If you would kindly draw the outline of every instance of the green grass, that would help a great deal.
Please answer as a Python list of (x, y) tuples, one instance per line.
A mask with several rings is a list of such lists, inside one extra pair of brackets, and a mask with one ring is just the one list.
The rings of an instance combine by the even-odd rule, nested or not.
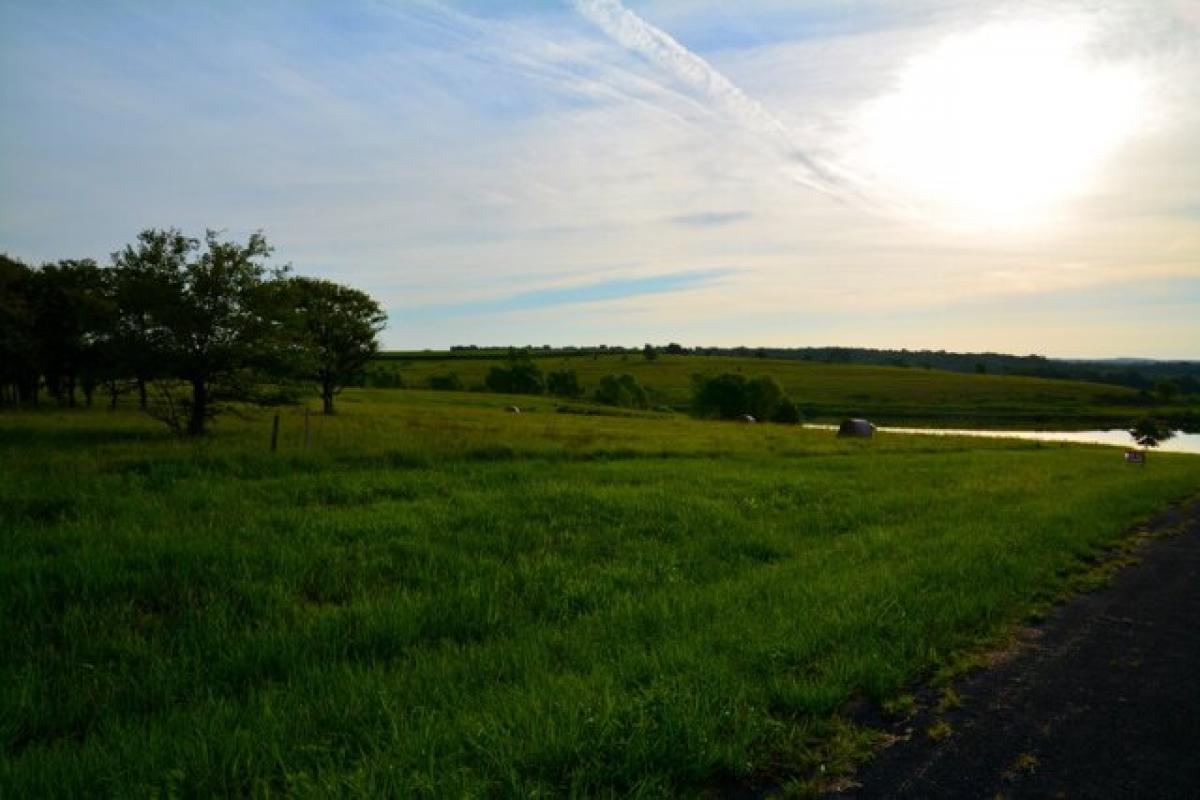
[(767, 783), (801, 787), (818, 766), (862, 756), (868, 737), (836, 719), (846, 700), (896, 701), (914, 680), (1003, 633), (1029, 609), (1049, 599), (1132, 524), (1200, 488), (1200, 457), (1158, 455), (1143, 469), (1126, 468), (1118, 450), (1012, 441), (890, 436), (843, 442), (820, 430), (697, 422), (674, 416), (611, 417), (553, 414), (548, 400), (517, 416), (501, 410), (512, 399), (488, 395), (366, 391), (346, 394), (339, 418), (315, 420), (312, 449), (304, 450), (299, 412), (285, 408), (279, 453), (268, 453), (269, 417), (223, 418), (205, 442), (179, 442), (131, 411), (39, 412), (0, 416), (0, 797), (147, 796), (675, 796)]
[[(1200, 424), (1200, 410), (1193, 399), (1158, 406), (1132, 389), (1120, 386), (1014, 376), (976, 375), (926, 369), (834, 364), (750, 358), (691, 356), (663, 356), (648, 362), (640, 355), (536, 356), (537, 363), (545, 371), (574, 368), (589, 395), (605, 374), (627, 372), (648, 388), (653, 404), (680, 407), (690, 404), (692, 375), (739, 372), (749, 377), (772, 374), (812, 420), (834, 421), (847, 416), (867, 416), (878, 422), (959, 426), (1122, 427), (1136, 417), (1147, 414)], [(396, 354), (382, 356), (373, 368), (399, 370), (411, 388), (424, 388), (431, 375), (457, 372), (466, 387), (481, 386), (488, 370), (503, 361), (459, 355), (413, 357)]]

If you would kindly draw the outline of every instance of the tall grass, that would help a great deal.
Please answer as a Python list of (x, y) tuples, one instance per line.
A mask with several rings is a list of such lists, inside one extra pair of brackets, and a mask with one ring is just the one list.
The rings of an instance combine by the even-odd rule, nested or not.
[(851, 697), (887, 700), (955, 653), (997, 635), (1136, 521), (1200, 487), (1200, 458), (1161, 456), (1142, 469), (1124, 467), (1116, 450), (1020, 442), (884, 436), (869, 442), (836, 440), (826, 432), (643, 416), (603, 417), (551, 414), (548, 405), (517, 415), (503, 413), (504, 398), (458, 394), (359, 392), (347, 396), (341, 417), (318, 419), (306, 451), (299, 414), (286, 411), (279, 453), (269, 454), (267, 416), (224, 420), (206, 442), (179, 442), (129, 412), (60, 412), (0, 416), (0, 796), (445, 796), (678, 795), (805, 774), (837, 735), (836, 710)]

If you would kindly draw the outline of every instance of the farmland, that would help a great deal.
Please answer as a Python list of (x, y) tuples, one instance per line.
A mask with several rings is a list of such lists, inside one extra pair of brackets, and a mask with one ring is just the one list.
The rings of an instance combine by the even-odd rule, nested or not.
[[(881, 423), (981, 427), (1044, 427), (1048, 428), (1121, 427), (1140, 414), (1151, 414), (1187, 425), (1200, 425), (1200, 413), (1193, 398), (1177, 398), (1166, 404), (1123, 386), (1014, 376), (974, 375), (927, 369), (817, 363), (734, 357), (662, 355), (650, 362), (638, 354), (540, 354), (534, 350), (535, 362), (542, 370), (574, 369), (586, 390), (593, 391), (603, 376), (614, 373), (631, 373), (648, 391), (652, 404), (684, 409), (691, 399), (692, 375), (716, 375), (724, 372), (773, 376), (800, 406), (808, 420), (832, 422), (846, 415), (862, 415)], [(409, 387), (424, 388), (431, 376), (455, 373), (465, 388), (481, 388), (487, 371), (498, 364), (503, 354), (498, 351), (485, 358), (467, 353), (398, 353), (381, 355), (370, 369), (398, 373)]]
[[(839, 714), (849, 700), (888, 706), (912, 684), (990, 642), (1058, 595), (1137, 522), (1200, 489), (1200, 458), (1156, 455), (1145, 469), (1125, 467), (1114, 449), (1010, 441), (888, 436), (853, 442), (793, 426), (701, 422), (666, 413), (558, 414), (552, 400), (463, 392), (352, 390), (341, 396), (338, 417), (315, 417), (306, 448), (301, 409), (284, 407), (278, 453), (268, 451), (269, 411), (224, 418), (198, 442), (176, 438), (133, 409), (17, 412), (0, 415), (0, 609), (0, 796), (509, 796), (718, 794), (732, 786), (780, 786), (802, 792), (865, 755), (874, 737)], [(885, 392), (898, 405), (941, 392), (965, 409), (987, 406), (987, 394), (932, 386), (927, 372), (895, 370), (913, 378)], [(693, 363), (628, 359), (622, 371), (657, 370), (643, 382), (669, 398), (680, 397)], [(805, 365), (779, 378), (801, 400), (836, 402), (823, 367)], [(1060, 402), (1102, 404), (1116, 389), (1097, 387), (1095, 396)]]

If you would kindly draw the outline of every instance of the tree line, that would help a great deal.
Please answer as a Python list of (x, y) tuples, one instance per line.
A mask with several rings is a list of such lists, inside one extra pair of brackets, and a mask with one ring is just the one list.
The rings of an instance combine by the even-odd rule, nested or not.
[[(773, 376), (765, 375), (748, 378), (740, 374), (724, 373), (717, 375), (693, 375), (690, 413), (701, 418), (734, 420), (750, 417), (757, 421), (796, 424), (803, 420), (803, 412)], [(565, 399), (581, 399), (587, 394), (575, 369), (565, 368), (545, 372), (539, 367), (528, 349), (510, 348), (503, 364), (490, 367), (482, 383), (468, 388), (454, 371), (429, 375), (425, 383), (430, 389), (444, 391), (487, 391), (505, 394), (548, 395)], [(603, 375), (590, 397), (594, 402), (623, 408), (646, 409), (651, 405), (648, 390), (632, 375), (626, 373)], [(408, 388), (399, 372), (388, 370), (375, 373), (374, 385), (389, 388)], [(641, 350), (644, 357), (652, 361), (658, 355), (647, 345)]]
[[(846, 347), (745, 347), (686, 346), (672, 342), (666, 345), (648, 344), (641, 348), (613, 345), (552, 347), (547, 345), (531, 349), (554, 355), (598, 358), (603, 355), (628, 355), (640, 352), (651, 360), (659, 354), (796, 360), (832, 364), (857, 364), (943, 370), (966, 373), (1024, 376), (1125, 386), (1140, 391), (1140, 403), (1156, 399), (1167, 402), (1200, 394), (1200, 361), (1160, 361), (1144, 359), (1057, 359), (1035, 354), (1017, 355), (990, 352), (960, 353), (941, 350), (878, 349)], [(504, 358), (505, 348), (473, 345), (457, 345), (450, 348), (452, 353), (481, 358)], [(402, 353), (405, 359), (444, 358), (441, 353)]]
[(365, 292), (335, 282), (290, 274), (290, 267), (269, 264), (273, 249), (260, 231), (244, 241), (229, 240), (211, 229), (198, 239), (173, 229), (147, 229), (103, 265), (92, 259), (64, 260), (35, 267), (0, 254), (0, 406), (36, 406), (45, 394), (61, 406), (92, 405), (97, 392), (106, 396), (111, 407), (125, 394), (136, 394), (138, 406), (183, 434), (203, 435), (212, 419), (235, 403), (268, 402), (302, 380), (316, 385), (326, 414), (334, 413), (334, 397), (361, 372), (378, 349), (378, 335), (387, 321), (382, 307)]

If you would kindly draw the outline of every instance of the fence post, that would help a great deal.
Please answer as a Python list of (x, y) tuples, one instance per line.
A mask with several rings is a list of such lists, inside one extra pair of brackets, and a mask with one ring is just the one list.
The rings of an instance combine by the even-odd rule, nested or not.
[(270, 448), (272, 453), (277, 452), (278, 437), (280, 420), (279, 413), (275, 412), (273, 419)]
[(311, 440), (310, 421), (310, 410), (306, 405), (304, 412), (304, 449), (309, 450)]

